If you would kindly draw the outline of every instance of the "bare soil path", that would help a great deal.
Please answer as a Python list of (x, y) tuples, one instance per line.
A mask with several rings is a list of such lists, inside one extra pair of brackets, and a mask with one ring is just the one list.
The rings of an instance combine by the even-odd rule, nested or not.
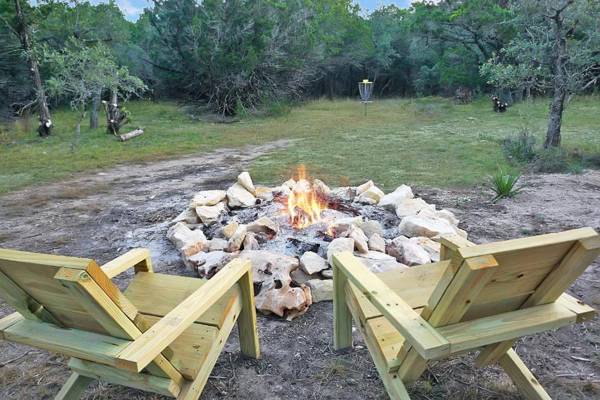
[[(142, 246), (151, 248), (156, 269), (163, 273), (188, 274), (176, 252), (164, 238), (168, 221), (184, 208), (194, 192), (203, 189), (228, 186), (255, 157), (285, 146), (288, 142), (275, 142), (239, 150), (222, 150), (200, 155), (142, 165), (122, 166), (91, 175), (84, 175), (59, 183), (29, 188), (0, 197), (0, 247), (94, 258), (103, 263), (133, 247)], [(202, 399), (240, 399), (259, 400), (282, 399), (387, 399), (384, 390), (362, 340), (356, 336), (356, 350), (339, 354), (332, 349), (332, 303), (320, 303), (291, 323), (268, 317), (258, 317), (263, 357), (258, 361), (240, 359), (235, 336), (230, 340), (209, 381)], [(489, 203), (490, 194), (482, 188), (451, 190), (415, 187), (415, 191), (429, 202), (452, 209), (462, 221), (461, 227), (469, 232), (472, 241), (485, 242), (588, 226), (600, 230), (600, 172), (593, 171), (580, 175), (541, 175), (524, 177), (528, 188), (516, 198), (493, 205)], [(595, 321), (528, 338), (519, 342), (517, 350), (555, 399), (600, 399), (600, 320)], [(436, 364), (415, 384), (408, 387), (414, 399), (511, 399), (519, 397), (509, 380), (497, 367), (475, 370), (470, 356)], [(52, 399), (68, 376), (65, 358), (42, 351), (0, 341), (0, 399)], [(597, 261), (570, 290), (591, 305), (600, 308), (600, 267)], [(86, 399), (159, 399), (163, 397), (103, 383), (95, 383), (87, 390)], [(0, 300), (0, 317), (11, 310)], [(120, 283), (126, 285), (127, 276)]]

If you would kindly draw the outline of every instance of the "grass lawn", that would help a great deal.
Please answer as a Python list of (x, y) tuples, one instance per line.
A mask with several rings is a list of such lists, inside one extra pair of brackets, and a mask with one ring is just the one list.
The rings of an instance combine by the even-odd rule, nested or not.
[[(368, 115), (364, 117), (361, 105), (355, 100), (314, 101), (292, 109), (291, 113), (277, 117), (249, 117), (230, 125), (193, 120), (176, 103), (140, 101), (128, 104), (134, 120), (125, 130), (139, 126), (145, 127), (145, 134), (122, 144), (106, 133), (103, 125), (97, 130), (82, 129), (81, 140), (74, 152), (70, 151), (76, 115), (68, 110), (54, 111), (54, 135), (46, 140), (35, 136), (35, 121), (22, 121), (3, 127), (0, 133), (0, 193), (37, 183), (62, 179), (74, 173), (99, 169), (122, 163), (148, 161), (225, 147), (240, 147), (247, 144), (258, 144), (280, 139), (300, 139), (287, 149), (256, 159), (250, 171), (255, 181), (267, 184), (282, 181), (298, 163), (305, 163), (312, 173), (332, 185), (356, 183), (368, 178), (375, 180), (384, 190), (391, 190), (401, 183), (434, 185), (440, 187), (464, 186), (482, 182), (499, 166), (507, 166), (498, 140), (527, 128), (538, 137), (538, 144), (542, 144), (547, 120), (548, 100), (542, 99), (529, 103), (517, 104), (504, 114), (492, 113), (489, 99), (482, 99), (468, 105), (454, 105), (451, 100), (437, 98), (393, 99), (376, 101), (369, 106)], [(594, 154), (600, 154), (600, 100), (597, 96), (574, 99), (566, 111), (563, 128), (564, 147)]]

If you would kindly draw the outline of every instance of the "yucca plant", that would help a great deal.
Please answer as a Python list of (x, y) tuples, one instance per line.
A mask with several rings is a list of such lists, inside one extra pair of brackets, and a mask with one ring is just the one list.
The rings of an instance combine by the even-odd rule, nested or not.
[(518, 174), (513, 174), (509, 172), (505, 172), (502, 168), (499, 168), (497, 172), (491, 177), (491, 189), (497, 194), (492, 200), (493, 203), (503, 198), (511, 198), (513, 197), (522, 191), (523, 187), (521, 186), (518, 187), (517, 184), (522, 175)]

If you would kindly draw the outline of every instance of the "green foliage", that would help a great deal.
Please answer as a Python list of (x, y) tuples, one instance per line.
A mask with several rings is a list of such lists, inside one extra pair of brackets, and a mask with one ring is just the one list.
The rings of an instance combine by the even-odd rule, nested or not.
[(506, 198), (511, 198), (517, 195), (524, 187), (518, 187), (517, 184), (522, 175), (518, 174), (514, 174), (506, 171), (499, 167), (495, 174), (490, 177), (490, 188), (496, 195), (492, 200), (492, 202), (496, 202), (501, 199)]
[(549, 148), (540, 150), (534, 165), (534, 171), (546, 173), (560, 173), (568, 171), (570, 165), (569, 160), (568, 152), (562, 148), (551, 147)]
[(535, 137), (527, 130), (522, 130), (519, 134), (507, 137), (502, 140), (502, 148), (504, 153), (508, 160), (514, 163), (528, 163), (533, 161), (536, 157), (535, 143), (536, 141)]

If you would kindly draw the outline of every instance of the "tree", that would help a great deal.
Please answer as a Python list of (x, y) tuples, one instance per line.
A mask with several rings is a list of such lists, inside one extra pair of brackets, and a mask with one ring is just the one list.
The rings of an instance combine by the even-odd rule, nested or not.
[(75, 134), (75, 140), (72, 146), (73, 150), (80, 137), (80, 126), (90, 102), (100, 93), (107, 89), (114, 94), (118, 93), (125, 98), (135, 95), (139, 95), (148, 88), (140, 79), (129, 74), (127, 68), (118, 66), (110, 51), (104, 44), (100, 43), (93, 46), (85, 46), (75, 39), (69, 39), (65, 48), (60, 51), (46, 49), (46, 61), (53, 66), (53, 76), (47, 81), (49, 92), (53, 95), (69, 98), (72, 109), (79, 111), (80, 116), (77, 122)]
[(515, 88), (523, 88), (528, 91), (535, 88), (541, 91), (551, 91), (552, 98), (544, 147), (558, 147), (561, 143), (561, 131), (563, 112), (569, 96), (587, 89), (596, 83), (600, 77), (600, 28), (597, 23), (600, 18), (600, 3), (586, 0), (523, 0), (511, 4), (515, 16), (514, 25), (521, 28), (516, 37), (503, 49), (486, 63), (482, 68), (482, 73), (486, 74), (490, 83), (505, 85)]
[(41, 137), (45, 137), (51, 135), (52, 122), (43, 85), (40, 74), (38, 61), (31, 42), (28, 23), (21, 7), (20, 0), (14, 0), (16, 21), (16, 31), (20, 40), (22, 48), (28, 61), (32, 82), (36, 92), (36, 102), (39, 114), (39, 122), (38, 133)]

